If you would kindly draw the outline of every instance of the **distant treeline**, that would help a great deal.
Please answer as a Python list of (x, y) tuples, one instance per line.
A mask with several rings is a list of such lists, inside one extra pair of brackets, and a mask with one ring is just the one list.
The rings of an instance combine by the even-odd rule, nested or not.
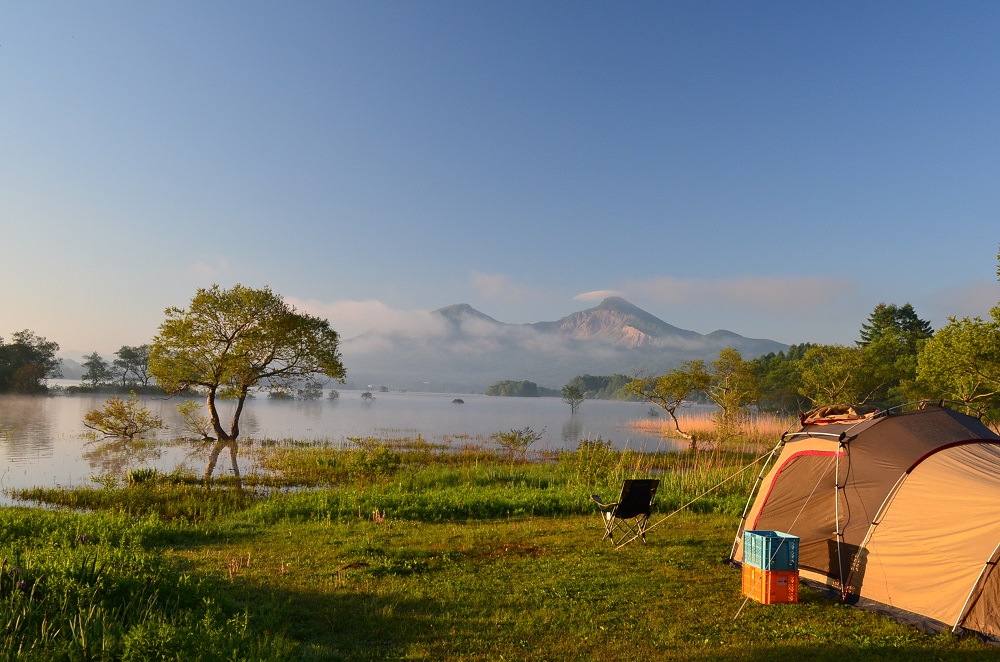
[(556, 397), (560, 396), (561, 392), (557, 390), (538, 386), (535, 382), (524, 380), (520, 381), (512, 380), (500, 380), (492, 384), (486, 389), (485, 394), (491, 396), (516, 397)]
[[(626, 392), (623, 388), (632, 380), (628, 375), (618, 374), (607, 376), (598, 376), (586, 374), (573, 377), (564, 387), (575, 387), (584, 399), (610, 399), (633, 400), (637, 397)], [(534, 381), (500, 380), (490, 385), (485, 391), (486, 395), (495, 396), (518, 397), (559, 397), (563, 394), (562, 390), (538, 386)]]

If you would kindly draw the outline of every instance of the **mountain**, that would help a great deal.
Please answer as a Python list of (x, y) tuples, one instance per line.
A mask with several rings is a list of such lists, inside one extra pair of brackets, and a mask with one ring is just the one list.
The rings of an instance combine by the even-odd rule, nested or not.
[(570, 338), (578, 340), (601, 339), (620, 347), (632, 349), (654, 346), (674, 345), (679, 342), (694, 340), (702, 336), (696, 333), (672, 326), (619, 297), (608, 297), (597, 307), (569, 315), (556, 322), (542, 322), (531, 325), (540, 331), (547, 333), (561, 333)]
[(747, 359), (787, 349), (787, 345), (769, 340), (748, 338), (724, 329), (706, 335), (675, 327), (619, 297), (609, 297), (595, 307), (572, 314), (556, 321), (527, 324), (505, 324), (465, 304), (455, 304), (426, 314), (405, 329), (375, 329), (343, 342), (342, 351), (350, 386), (384, 385), (391, 388), (453, 392), (480, 392), (499, 379), (531, 380), (544, 387), (559, 388), (574, 376), (582, 374), (632, 374), (639, 371), (663, 372), (691, 359), (715, 360), (721, 348), (734, 347)]

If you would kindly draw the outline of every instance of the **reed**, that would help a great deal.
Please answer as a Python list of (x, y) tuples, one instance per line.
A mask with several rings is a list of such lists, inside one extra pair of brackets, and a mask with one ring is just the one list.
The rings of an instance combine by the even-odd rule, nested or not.
[[(718, 417), (712, 412), (683, 412), (678, 415), (678, 423), (681, 429), (690, 434), (694, 435), (700, 445), (707, 443), (711, 445), (725, 443), (759, 449), (774, 445), (795, 421), (794, 417), (782, 416), (765, 412), (753, 414), (741, 420), (724, 425), (720, 424)], [(647, 433), (657, 434), (672, 438), (679, 438), (670, 419), (665, 417), (652, 417), (645, 419), (637, 419), (628, 424), (629, 428)]]

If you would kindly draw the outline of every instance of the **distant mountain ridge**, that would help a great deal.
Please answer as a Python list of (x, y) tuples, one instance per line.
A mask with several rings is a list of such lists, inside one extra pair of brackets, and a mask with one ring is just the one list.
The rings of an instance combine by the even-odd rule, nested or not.
[(499, 379), (533, 380), (542, 387), (559, 388), (574, 376), (582, 374), (632, 374), (638, 371), (663, 372), (691, 359), (714, 360), (722, 348), (733, 347), (748, 359), (770, 352), (782, 351), (789, 346), (770, 340), (748, 338), (723, 329), (705, 335), (673, 326), (620, 297), (609, 297), (593, 308), (580, 311), (555, 321), (507, 325), (463, 303), (444, 307), (428, 314), (426, 328), (402, 331), (375, 329), (343, 343), (343, 355), (350, 383), (384, 385), (391, 388), (469, 392), (480, 392)]
[(659, 319), (620, 297), (609, 297), (596, 307), (569, 315), (555, 322), (541, 322), (530, 325), (539, 330), (545, 332), (560, 332), (573, 339), (584, 340), (599, 338), (608, 340), (617, 345), (632, 348), (653, 345), (671, 344), (679, 338), (687, 340), (699, 337), (697, 333), (675, 327)]

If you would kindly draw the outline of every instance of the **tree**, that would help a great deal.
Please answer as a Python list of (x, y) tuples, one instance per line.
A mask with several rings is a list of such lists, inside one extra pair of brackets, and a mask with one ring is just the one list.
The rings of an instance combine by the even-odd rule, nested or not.
[(865, 347), (849, 347), (838, 345), (812, 345), (798, 362), (801, 381), (799, 392), (816, 406), (838, 404), (863, 404), (869, 402), (877, 392), (894, 379), (896, 374), (891, 365), (882, 359), (878, 343)]
[(919, 318), (911, 304), (907, 303), (900, 307), (893, 304), (888, 305), (883, 302), (877, 305), (869, 317), (868, 322), (862, 324), (858, 345), (866, 346), (887, 335), (893, 336), (895, 342), (904, 342), (909, 350), (915, 354), (919, 340), (930, 338), (933, 334), (933, 329), (930, 322)]
[(566, 386), (573, 386), (578, 388), (585, 399), (611, 399), (624, 397), (623, 390), (626, 384), (630, 382), (630, 377), (622, 374), (616, 374), (609, 376), (597, 376), (586, 374), (576, 376), (569, 380)]
[(681, 430), (676, 412), (695, 392), (705, 390), (711, 384), (711, 377), (705, 369), (703, 360), (694, 360), (683, 363), (680, 367), (659, 376), (636, 376), (625, 386), (625, 390), (641, 399), (659, 407), (668, 413), (678, 435), (689, 440), (692, 450), (697, 449), (697, 441), (693, 435)]
[(145, 406), (141, 405), (138, 397), (133, 391), (127, 400), (123, 400), (117, 396), (108, 399), (102, 409), (95, 409), (86, 413), (84, 419), (84, 425), (89, 428), (101, 432), (106, 436), (120, 438), (129, 442), (155, 429), (161, 429), (165, 427), (162, 419), (152, 414)]
[(984, 321), (980, 317), (957, 319), (953, 317), (931, 338), (925, 342), (918, 357), (917, 385), (929, 395), (953, 399), (970, 404), (975, 403), (983, 405), (990, 409), (1000, 409), (1000, 304), (991, 310), (992, 320)]
[(584, 400), (583, 395), (578, 387), (567, 384), (562, 390), (562, 401), (570, 405), (571, 409), (571, 414), (575, 414), (580, 405)]
[(758, 406), (761, 410), (785, 414), (792, 414), (810, 409), (809, 400), (800, 394), (801, 378), (798, 362), (812, 344), (805, 343), (798, 345), (791, 345), (786, 352), (770, 353), (757, 358), (752, 362), (755, 374), (760, 386), (760, 395)]
[[(239, 477), (237, 462), (240, 417), (251, 389), (260, 386), (267, 389), (286, 389), (295, 384), (317, 380), (321, 375), (343, 382), (345, 374), (339, 352), (339, 336), (326, 320), (299, 312), (268, 288), (253, 289), (238, 284), (227, 291), (217, 285), (198, 290), (187, 309), (172, 307), (165, 311), (166, 317), (150, 347), (149, 372), (164, 390), (173, 394), (195, 389), (205, 393), (208, 413), (216, 437), (204, 478), (210, 480), (221, 451), (228, 447), (237, 481)], [(232, 396), (236, 402), (235, 410), (227, 428), (223, 426), (217, 406), (218, 398)]]
[(866, 351), (871, 362), (869, 371), (879, 371), (885, 378), (884, 382), (872, 396), (871, 400), (876, 403), (886, 405), (894, 404), (906, 397), (906, 392), (916, 376), (917, 357), (921, 344), (933, 336), (933, 330), (929, 322), (918, 317), (912, 305), (907, 303), (902, 306), (882, 302), (877, 305), (860, 331), (860, 339), (856, 344)]
[(539, 388), (535, 382), (524, 380), (520, 381), (510, 380), (500, 380), (492, 384), (486, 389), (485, 394), (489, 396), (518, 397), (539, 397), (540, 393)]
[(11, 391), (23, 393), (37, 393), (46, 391), (45, 379), (62, 377), (60, 366), (61, 362), (54, 354), (60, 349), (58, 344), (48, 340), (27, 329), (13, 334), (11, 343), (5, 345), (0, 338), (0, 392)]
[(711, 364), (710, 385), (704, 390), (708, 396), (719, 408), (718, 422), (723, 429), (738, 422), (745, 407), (755, 402), (759, 398), (760, 385), (751, 362), (743, 360), (739, 352), (732, 348), (725, 348), (720, 351), (719, 358)]
[(545, 429), (537, 433), (530, 427), (526, 427), (522, 429), (512, 429), (506, 432), (500, 432), (490, 435), (491, 440), (498, 444), (504, 452), (505, 456), (511, 460), (526, 460), (529, 447), (543, 437)]
[(81, 377), (81, 381), (88, 383), (95, 388), (103, 384), (109, 383), (113, 377), (112, 371), (108, 363), (96, 351), (86, 357), (82, 365), (88, 369)]
[(151, 377), (149, 370), (149, 344), (144, 344), (136, 347), (124, 345), (115, 353), (117, 357), (113, 363), (123, 387), (130, 383), (145, 387), (149, 385)]

